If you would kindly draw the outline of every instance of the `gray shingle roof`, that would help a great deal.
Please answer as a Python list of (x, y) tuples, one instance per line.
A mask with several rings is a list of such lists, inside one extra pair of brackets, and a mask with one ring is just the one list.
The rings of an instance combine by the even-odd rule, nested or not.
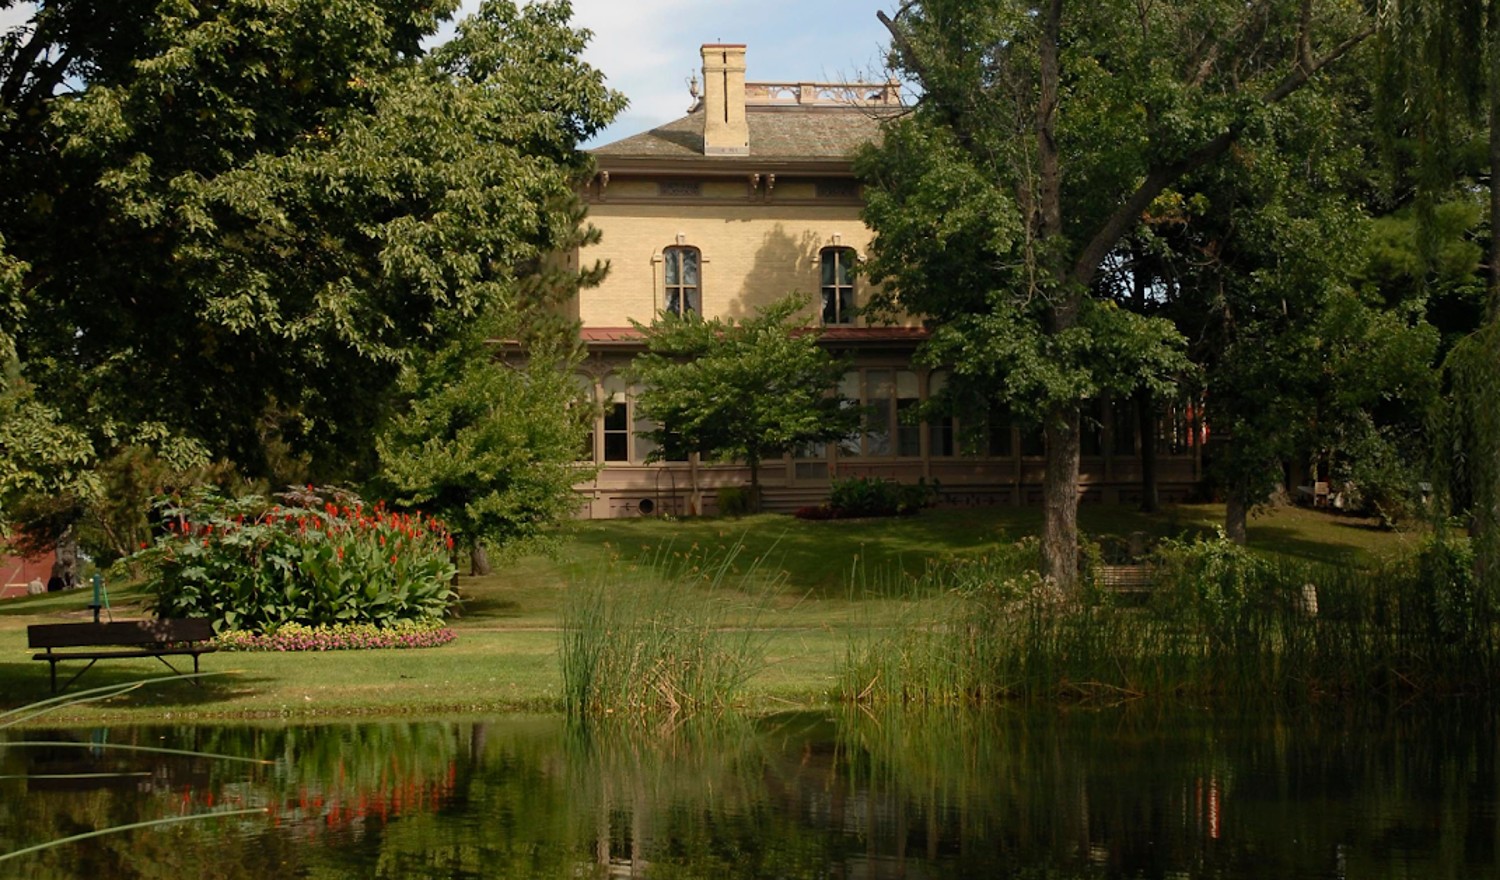
[[(751, 158), (779, 160), (829, 160), (850, 158), (858, 146), (879, 138), (879, 114), (891, 112), (868, 107), (751, 107), (746, 112)], [(595, 148), (592, 152), (602, 158), (678, 158), (703, 157), (703, 111), (699, 109), (661, 127)]]

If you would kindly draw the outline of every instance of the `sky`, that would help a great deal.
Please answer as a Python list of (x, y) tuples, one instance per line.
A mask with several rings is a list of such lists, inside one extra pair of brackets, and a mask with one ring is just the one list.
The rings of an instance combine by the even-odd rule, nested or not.
[[(877, 9), (892, 10), (895, 0), (573, 0), (574, 26), (594, 32), (584, 59), (605, 73), (609, 86), (626, 94), (631, 104), (609, 129), (594, 139), (593, 144), (606, 143), (647, 130), (681, 116), (689, 105), (688, 79), (702, 67), (698, 47), (711, 41), (747, 44), (747, 80), (777, 82), (881, 80), (886, 33), (876, 16)], [(0, 10), (0, 32), (27, 19), (30, 3)], [(478, 0), (463, 0), (466, 12), (477, 8)]]
[[(744, 43), (747, 47), (747, 80), (761, 82), (883, 80), (883, 57), (889, 39), (876, 16), (877, 9), (893, 10), (895, 3), (888, 0), (573, 0), (574, 26), (594, 32), (583, 58), (605, 73), (609, 86), (627, 95), (631, 105), (592, 144), (603, 144), (641, 132), (682, 116), (689, 105), (688, 78), (701, 70), (700, 45), (713, 42)], [(477, 8), (477, 0), (465, 0), (465, 9)]]

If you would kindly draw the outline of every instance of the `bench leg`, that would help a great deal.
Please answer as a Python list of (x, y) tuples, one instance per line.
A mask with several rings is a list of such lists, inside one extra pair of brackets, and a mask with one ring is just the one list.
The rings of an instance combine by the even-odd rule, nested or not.
[(153, 655), (176, 675), (181, 675), (182, 673), (178, 670), (161, 654)]
[[(65, 690), (69, 686), (85, 673), (96, 663), (98, 658), (92, 658), (86, 665), (63, 684), (61, 689)], [(51, 661), (52, 673), (53, 692), (56, 693), (60, 690), (56, 685), (56, 668), (57, 660)]]

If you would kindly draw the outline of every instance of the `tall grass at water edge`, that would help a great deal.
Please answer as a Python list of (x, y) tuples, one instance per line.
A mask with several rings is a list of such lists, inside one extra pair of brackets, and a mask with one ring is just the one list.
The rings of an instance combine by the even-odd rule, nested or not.
[(942, 590), (944, 598), (920, 604), (904, 628), (871, 630), (852, 639), (837, 691), (842, 700), (886, 704), (963, 705), (1014, 699), (1112, 701), (1151, 696), (1218, 696), (1310, 699), (1347, 694), (1492, 692), (1497, 684), (1497, 600), (1473, 581), (1472, 553), (1464, 541), (1431, 540), (1410, 557), (1369, 570), (1270, 560), (1223, 541), (1166, 542), (1153, 557), (1157, 583), (1141, 602), (1086, 586), (1079, 595), (1066, 596), (1036, 575), (1033, 542), (929, 570), (927, 590)]
[(633, 716), (648, 717), (675, 716), (722, 710), (732, 705), (746, 682), (763, 665), (765, 636), (755, 625), (779, 584), (777, 576), (766, 571), (765, 557), (743, 562), (741, 543), (712, 554), (694, 545), (684, 550), (669, 542), (648, 550), (634, 563), (615, 559), (593, 576), (570, 583), (563, 609), (561, 659), (564, 699), (571, 717)]

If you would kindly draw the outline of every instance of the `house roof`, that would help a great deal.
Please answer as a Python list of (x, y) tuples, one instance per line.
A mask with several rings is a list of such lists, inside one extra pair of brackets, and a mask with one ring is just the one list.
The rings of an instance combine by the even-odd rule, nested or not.
[[(746, 107), (746, 119), (749, 129), (749, 159), (782, 161), (848, 161), (859, 146), (879, 139), (881, 117), (891, 113), (889, 109), (866, 106), (759, 106)], [(685, 116), (657, 128), (595, 148), (590, 152), (602, 159), (672, 159), (703, 158), (704, 112), (699, 108)]]

